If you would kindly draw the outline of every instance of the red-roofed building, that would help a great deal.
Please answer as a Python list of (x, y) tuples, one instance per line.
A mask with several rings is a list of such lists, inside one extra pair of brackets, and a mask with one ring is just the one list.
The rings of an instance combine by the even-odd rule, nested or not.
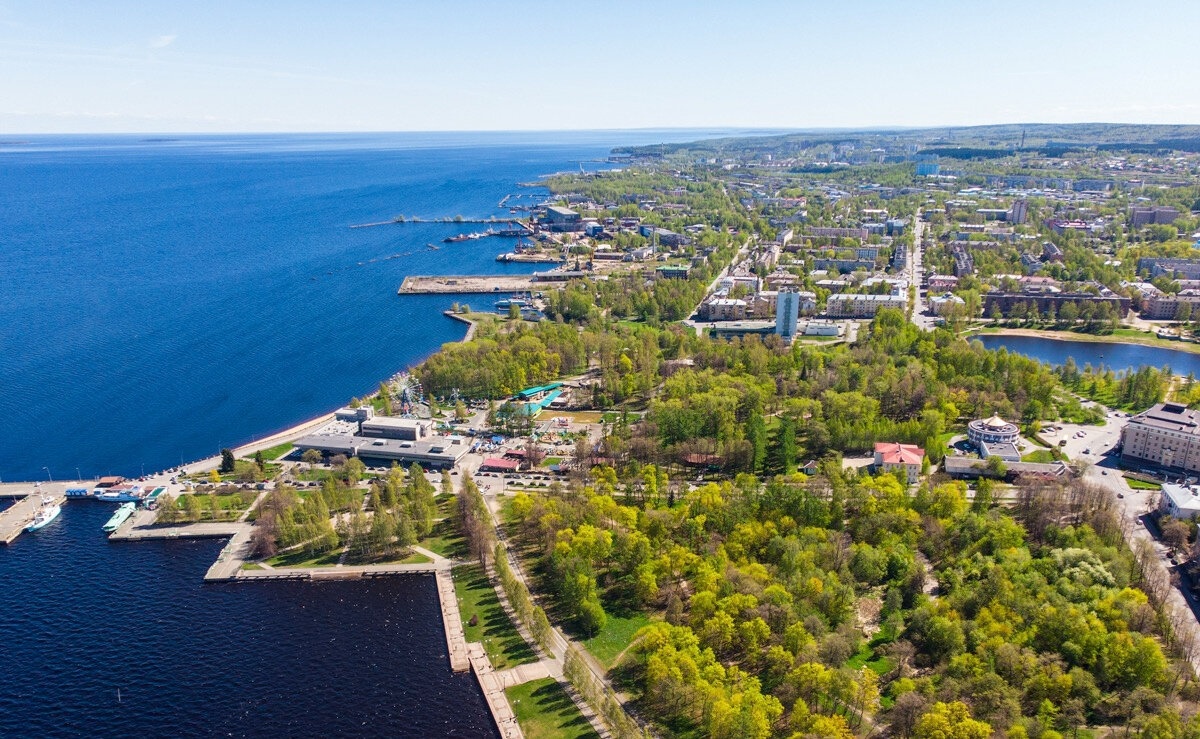
[(509, 472), (514, 472), (518, 470), (520, 463), (518, 459), (504, 458), (486, 458), (480, 466), (480, 471)]
[(911, 484), (916, 482), (919, 476), (925, 453), (923, 449), (915, 445), (892, 442), (877, 442), (874, 446), (874, 467), (876, 471), (890, 472), (897, 470), (903, 471), (906, 479)]

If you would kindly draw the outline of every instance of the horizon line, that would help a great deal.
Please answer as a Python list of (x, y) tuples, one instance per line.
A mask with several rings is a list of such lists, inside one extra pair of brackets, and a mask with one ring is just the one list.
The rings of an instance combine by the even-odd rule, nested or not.
[(907, 132), (946, 129), (964, 129), (1009, 126), (1053, 126), (1062, 127), (1096, 125), (1146, 128), (1163, 126), (1200, 128), (1200, 123), (1175, 123), (1171, 122), (1133, 123), (1114, 121), (1082, 121), (1053, 123), (1041, 121), (1014, 121), (976, 124), (925, 124), (917, 125), (889, 124), (854, 126), (744, 126), (740, 125), (676, 126), (605, 127), (597, 128), (520, 128), (514, 129), (458, 128), (436, 129), (345, 129), (273, 130), (175, 131), (169, 130), (137, 131), (105, 131), (89, 130), (67, 131), (25, 131), (0, 133), (0, 141), (8, 138), (24, 136), (183, 136), (255, 135), (360, 135), (364, 134), (533, 133), (584, 133), (674, 131), (682, 132), (727, 131), (763, 132), (775, 134), (839, 132)]

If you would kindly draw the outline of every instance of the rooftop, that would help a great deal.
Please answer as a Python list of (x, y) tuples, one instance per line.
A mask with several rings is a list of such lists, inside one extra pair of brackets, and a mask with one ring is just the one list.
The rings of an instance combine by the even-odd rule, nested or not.
[(1200, 410), (1190, 410), (1185, 406), (1174, 403), (1160, 403), (1143, 412), (1136, 415), (1130, 420), (1130, 424), (1138, 424), (1166, 430), (1192, 434), (1200, 434)]
[(1200, 486), (1186, 486), (1174, 484), (1163, 484), (1162, 489), (1162, 495), (1168, 497), (1177, 510), (1191, 512), (1200, 512)]
[(877, 442), (874, 446), (875, 453), (881, 455), (881, 461), (886, 464), (921, 464), (925, 453), (923, 449), (915, 445), (892, 442)]

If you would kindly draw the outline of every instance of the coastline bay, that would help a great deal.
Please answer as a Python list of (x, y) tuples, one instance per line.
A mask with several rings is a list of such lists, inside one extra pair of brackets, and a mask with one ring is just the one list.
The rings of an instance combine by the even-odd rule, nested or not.
[(330, 410), (463, 334), (463, 327), (440, 313), (461, 296), (396, 296), (396, 288), (408, 274), (529, 273), (544, 266), (494, 262), (515, 240), (494, 238), (427, 249), (447, 235), (479, 229), (469, 225), (429, 223), (350, 229), (351, 225), (405, 216), (435, 217), (508, 215), (495, 206), (506, 193), (521, 192), (525, 203), (536, 202), (539, 193), (516, 184), (605, 157), (611, 145), (664, 134), (644, 132), (621, 134), (428, 134), (360, 136), (223, 136), (144, 141), (136, 137), (40, 137), (3, 151), (0, 195), (9, 206), (0, 216), (7, 267), (0, 276), (0, 386), (7, 390), (0, 398), (0, 480), (57, 478), (138, 473), (171, 466), (270, 434)]

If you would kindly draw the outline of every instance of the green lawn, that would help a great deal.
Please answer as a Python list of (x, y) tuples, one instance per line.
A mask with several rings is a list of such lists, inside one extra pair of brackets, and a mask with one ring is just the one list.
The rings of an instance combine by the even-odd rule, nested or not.
[(1050, 463), (1061, 459), (1066, 461), (1066, 456), (1056, 449), (1039, 449), (1022, 456), (1022, 462), (1045, 463)]
[(322, 481), (334, 474), (330, 469), (317, 468), (299, 470), (293, 473), (297, 479), (307, 481)]
[[(493, 667), (499, 670), (517, 665), (537, 661), (537, 656), (521, 636), (504, 610), (493, 587), (479, 564), (457, 566), (453, 570), (453, 578), (466, 640), (483, 644)], [(469, 623), (476, 616), (476, 625)]]
[(643, 627), (651, 623), (649, 616), (641, 611), (619, 616), (608, 612), (605, 626), (597, 635), (583, 642), (591, 654), (606, 667), (612, 668), (615, 658), (632, 642), (634, 634)]
[(867, 642), (863, 642), (859, 649), (846, 663), (847, 667), (857, 670), (865, 666), (880, 676), (887, 674), (893, 669), (894, 665), (891, 659), (886, 656), (875, 656), (875, 651)]
[(295, 448), (293, 442), (285, 442), (262, 450), (263, 457), (267, 460), (275, 460), (287, 454)]
[(369, 556), (365, 557), (348, 554), (344, 564), (351, 565), (376, 564), (420, 564), (432, 562), (431, 558), (418, 552), (413, 551), (400, 556), (394, 555), (386, 556)]
[(508, 688), (505, 692), (526, 739), (598, 739), (598, 735), (576, 707), (569, 696), (553, 678), (544, 678)]
[(302, 548), (279, 554), (264, 561), (269, 566), (279, 568), (310, 567), (327, 567), (337, 565), (342, 551), (340, 547), (327, 552), (311, 556), (307, 555)]
[[(257, 495), (256, 491), (247, 491), (243, 493), (235, 493), (219, 494), (215, 495), (220, 511), (219, 516), (214, 519), (211, 506), (213, 494), (207, 493), (195, 493), (190, 495), (200, 502), (200, 520), (219, 520), (223, 521), (236, 520), (248, 507)], [(174, 497), (174, 504), (186, 520), (185, 509), (182, 496)]]
[(556, 456), (546, 457), (539, 465), (543, 467), (548, 467), (559, 464), (562, 460), (562, 457)]
[(1163, 486), (1159, 483), (1154, 483), (1126, 477), (1126, 482), (1130, 488), (1138, 490), (1160, 490)]
[(457, 498), (438, 495), (437, 499), (438, 505), (438, 511), (443, 520), (436, 522), (430, 535), (420, 541), (419, 545), (441, 556), (453, 559), (467, 556), (466, 542), (456, 524), (457, 510)]

